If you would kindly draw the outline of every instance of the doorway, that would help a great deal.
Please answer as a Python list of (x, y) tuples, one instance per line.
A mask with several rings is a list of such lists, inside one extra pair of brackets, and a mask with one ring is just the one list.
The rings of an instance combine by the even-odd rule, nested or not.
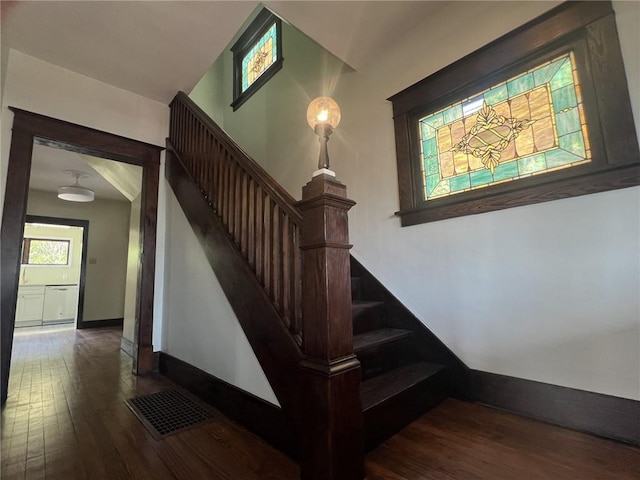
[(24, 231), (15, 321), (14, 329), (38, 326), (60, 325), (69, 324), (75, 328), (83, 328), (83, 313), (86, 277), (86, 267), (89, 226), (89, 221), (83, 220), (27, 215)]
[(1, 365), (1, 403), (5, 403), (7, 394), (20, 267), (22, 246), (33, 146), (35, 142), (80, 153), (140, 166), (143, 170), (141, 201), (140, 230), (140, 257), (139, 290), (134, 331), (133, 360), (133, 373), (140, 375), (152, 373), (154, 361), (152, 341), (157, 209), (160, 156), (163, 147), (156, 146), (45, 116), (10, 107), (14, 115), (1, 232), (1, 296), (0, 319)]

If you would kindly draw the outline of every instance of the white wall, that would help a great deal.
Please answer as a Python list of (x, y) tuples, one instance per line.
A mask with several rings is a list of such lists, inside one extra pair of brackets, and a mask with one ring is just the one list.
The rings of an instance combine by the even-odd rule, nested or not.
[(124, 307), (124, 319), (122, 336), (132, 342), (134, 341), (134, 334), (135, 324), (137, 316), (136, 312), (138, 288), (138, 277), (140, 262), (140, 225), (141, 203), (141, 193), (131, 203), (129, 226), (128, 245)]
[[(343, 80), (336, 94), (345, 114), (341, 129), (345, 142), (332, 145), (337, 174), (348, 186), (352, 198), (358, 202), (350, 218), (354, 253), (394, 294), (444, 341), (470, 368), (628, 398), (640, 399), (640, 191), (638, 187), (402, 228), (392, 214), (399, 207), (391, 106), (383, 100), (553, 6), (543, 2), (520, 3), (510, 9), (503, 2), (491, 8), (486, 2), (459, 4), (455, 1), (444, 9), (451, 15), (407, 35), (379, 56), (379, 61)], [(636, 127), (640, 126), (638, 57), (637, 52), (640, 3), (614, 4), (622, 17), (618, 24), (633, 98)], [(451, 42), (438, 41), (451, 27), (466, 32)], [(427, 54), (425, 45), (438, 45)]]
[[(1, 116), (1, 136), (0, 201), (4, 202), (4, 193), (13, 115), (7, 107), (12, 106), (156, 145), (163, 145), (168, 131), (169, 110), (166, 105), (29, 56), (14, 50), (10, 50), (7, 65)], [(159, 346), (162, 319), (164, 236), (164, 215), (163, 211), (165, 186), (161, 180), (160, 189), (157, 242), (157, 256), (154, 313), (154, 344)]]
[(36, 215), (85, 220), (89, 220), (86, 277), (83, 316), (83, 321), (123, 318), (124, 311), (125, 286), (131, 203), (124, 201), (95, 200), (89, 203), (79, 203), (69, 202), (58, 199), (55, 193), (29, 190), (27, 211), (29, 215)]
[(165, 279), (165, 310), (166, 319), (163, 326), (162, 350), (195, 366), (229, 383), (247, 391), (272, 403), (279, 404), (225, 295), (206, 257), (173, 192), (169, 190), (167, 194), (167, 249)]
[[(388, 47), (357, 72), (347, 72), (337, 79), (318, 70), (288, 81), (289, 90), (278, 84), (278, 76), (295, 67), (286, 47), (284, 69), (234, 114), (224, 113), (224, 126), (295, 198), (315, 167), (318, 149), (316, 136), (306, 126), (303, 100), (330, 91), (342, 107), (343, 121), (328, 143), (333, 167), (339, 179), (348, 186), (349, 196), (358, 202), (349, 215), (353, 254), (471, 368), (622, 397), (640, 400), (640, 187), (632, 188), (402, 228), (394, 214), (399, 208), (392, 107), (387, 98), (551, 8), (559, 2), (450, 2), (433, 18), (427, 18), (416, 28), (389, 39)], [(638, 55), (640, 3), (614, 2), (637, 128), (640, 124)], [(270, 134), (246, 140), (250, 126), (263, 124)], [(212, 85), (221, 78), (230, 85), (228, 67), (223, 74), (211, 72)], [(243, 108), (252, 115), (242, 123), (228, 120), (243, 117)], [(320, 86), (308, 78), (314, 74), (324, 82)], [(310, 46), (306, 54), (317, 55)]]

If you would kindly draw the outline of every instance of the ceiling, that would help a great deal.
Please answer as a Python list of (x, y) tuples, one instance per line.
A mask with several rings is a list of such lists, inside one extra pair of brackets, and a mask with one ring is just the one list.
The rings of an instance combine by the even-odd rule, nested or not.
[[(2, 50), (9, 48), (168, 105), (178, 91), (190, 91), (224, 50), (259, 3), (255, 1), (14, 1), (0, 0)], [(356, 70), (374, 60), (388, 43), (436, 12), (446, 2), (426, 1), (264, 1), (265, 5)], [(98, 199), (127, 200), (105, 177), (118, 185), (113, 176), (114, 168), (110, 168), (111, 175), (78, 154), (41, 145), (35, 145), (30, 188), (55, 192), (58, 186), (73, 183), (73, 178), (65, 170), (78, 170), (90, 173), (92, 177), (82, 180), (81, 184), (94, 190)], [(103, 172), (101, 176), (90, 164)]]
[[(66, 170), (73, 170), (85, 173), (90, 177), (80, 179), (80, 185), (94, 190), (96, 200), (105, 200), (128, 201), (130, 200), (108, 181), (95, 169), (91, 167), (82, 154), (38, 144), (34, 144), (32, 156), (32, 163), (29, 189), (51, 192), (57, 192), (57, 186), (73, 185), (76, 179)], [(89, 157), (88, 160), (94, 160), (95, 164), (101, 165), (106, 162), (120, 164), (114, 161)], [(126, 167), (142, 171), (141, 167), (131, 166)]]
[[(2, 0), (2, 45), (26, 54), (152, 99), (168, 104), (178, 91), (190, 91), (228, 45), (249, 15), (260, 4), (254, 1), (34, 1), (13, 2)], [(355, 69), (375, 59), (380, 50), (393, 39), (435, 12), (446, 2), (424, 1), (264, 1), (265, 5)]]

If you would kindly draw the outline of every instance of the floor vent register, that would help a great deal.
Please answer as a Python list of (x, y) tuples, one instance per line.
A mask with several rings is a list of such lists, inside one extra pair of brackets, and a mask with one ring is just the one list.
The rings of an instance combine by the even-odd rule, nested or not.
[(126, 400), (127, 405), (152, 434), (155, 439), (161, 439), (165, 437), (205, 423), (214, 418), (218, 414), (215, 410), (185, 392), (178, 389), (170, 389)]

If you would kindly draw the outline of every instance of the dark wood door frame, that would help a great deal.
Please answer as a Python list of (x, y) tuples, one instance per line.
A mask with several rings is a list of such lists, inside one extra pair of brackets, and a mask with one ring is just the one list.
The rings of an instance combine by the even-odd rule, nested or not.
[(9, 107), (14, 114), (1, 231), (2, 242), (0, 247), (1, 259), (0, 295), (1, 399), (2, 404), (6, 402), (9, 375), (18, 283), (19, 279), (21, 246), (26, 215), (32, 152), (34, 141), (72, 151), (137, 165), (143, 168), (141, 217), (140, 221), (141, 243), (141, 270), (138, 295), (138, 309), (134, 337), (134, 353), (133, 372), (140, 375), (147, 374), (153, 370), (153, 355), (152, 336), (157, 213), (160, 156), (164, 148), (15, 108)]
[(82, 328), (83, 324), (84, 296), (86, 277), (86, 267), (87, 257), (89, 220), (73, 219), (55, 217), (32, 215), (26, 215), (26, 223), (35, 223), (55, 225), (63, 225), (83, 228), (82, 243), (82, 248), (80, 266), (80, 272), (78, 284), (77, 319), (77, 328)]

